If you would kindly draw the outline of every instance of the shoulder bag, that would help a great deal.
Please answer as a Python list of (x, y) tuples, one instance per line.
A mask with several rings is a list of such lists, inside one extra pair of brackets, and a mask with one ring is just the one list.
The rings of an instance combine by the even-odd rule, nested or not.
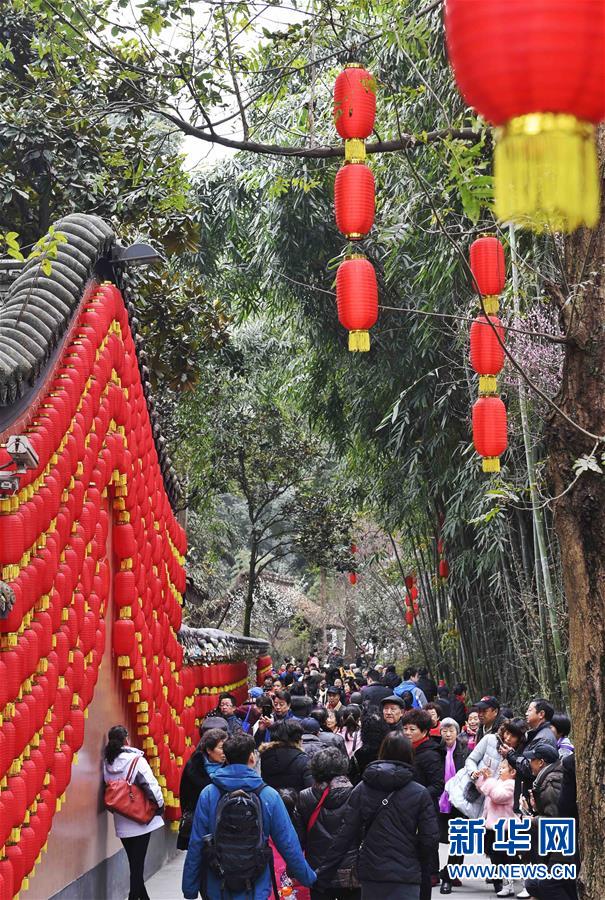
[(135, 756), (129, 767), (126, 778), (108, 782), (105, 789), (104, 800), (106, 808), (110, 811), (121, 815), (141, 825), (149, 824), (157, 813), (158, 807), (156, 803), (149, 798), (141, 788), (133, 783), (139, 758)]

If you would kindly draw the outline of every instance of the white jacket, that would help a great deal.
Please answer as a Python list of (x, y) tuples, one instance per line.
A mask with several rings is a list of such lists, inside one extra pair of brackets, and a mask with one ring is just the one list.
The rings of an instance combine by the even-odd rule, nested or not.
[[(151, 798), (162, 808), (164, 801), (161, 789), (142, 751), (134, 747), (126, 746), (111, 764), (104, 761), (103, 767), (105, 783), (126, 778), (134, 753), (139, 757), (134, 778), (134, 782)], [(116, 834), (118, 838), (133, 837), (151, 832), (164, 826), (164, 822), (161, 816), (157, 815), (146, 825), (140, 824), (117, 813), (113, 813)]]
[(470, 774), (479, 769), (487, 768), (491, 771), (492, 775), (497, 777), (502, 758), (498, 751), (498, 742), (496, 734), (487, 733), (479, 742), (465, 761), (465, 768)]

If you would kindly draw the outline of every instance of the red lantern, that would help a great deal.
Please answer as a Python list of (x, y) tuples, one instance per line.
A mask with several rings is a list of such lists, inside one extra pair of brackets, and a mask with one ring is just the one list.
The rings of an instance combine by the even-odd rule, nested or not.
[(337, 271), (336, 286), (338, 317), (340, 322), (349, 332), (349, 351), (367, 352), (370, 348), (369, 329), (376, 323), (378, 315), (378, 292), (375, 272), (371, 263), (362, 255), (354, 254), (341, 263)]
[(498, 296), (505, 288), (506, 268), (503, 244), (495, 237), (489, 236), (477, 239), (470, 245), (470, 265), (477, 291), (485, 298), (484, 305), (488, 313), (498, 313)]
[(357, 573), (353, 572), (349, 572), (349, 581), (351, 585), (356, 585), (357, 583)]
[(480, 397), (473, 406), (472, 420), (474, 445), (478, 453), (483, 457), (483, 472), (500, 472), (500, 457), (507, 447), (507, 418), (506, 407), (499, 397), (490, 396), (488, 397)]
[(334, 90), (334, 118), (335, 126), (339, 134), (344, 140), (359, 139), (365, 139), (371, 134), (374, 126), (376, 107), (376, 83), (374, 77), (364, 68), (358, 64), (353, 63), (347, 65), (344, 71), (339, 74), (336, 80)]
[(413, 610), (407, 609), (405, 613), (405, 620), (407, 625), (409, 629), (411, 629), (413, 624), (414, 619), (414, 615), (412, 611)]
[(583, 224), (595, 226), (599, 218), (598, 170), (594, 140), (594, 125), (605, 118), (605, 16), (602, 4), (593, 0), (498, 0), (480, 3), (467, 0), (446, 0), (445, 23), (448, 51), (458, 86), (467, 103), (500, 129), (495, 152), (496, 213), (501, 220), (512, 220), (539, 230), (547, 224), (557, 230), (572, 230)]
[(335, 211), (337, 228), (350, 240), (358, 240), (367, 234), (371, 229), (374, 222), (375, 208), (375, 181), (372, 173), (368, 166), (362, 163), (346, 163), (337, 174), (335, 182)]
[(449, 578), (450, 571), (448, 562), (445, 558), (439, 561), (439, 577), (445, 580)]
[(134, 622), (130, 619), (119, 619), (114, 621), (112, 633), (112, 649), (115, 655), (120, 658), (133, 656), (136, 645), (135, 627)]
[(502, 369), (504, 362), (504, 349), (502, 345), (504, 341), (504, 330), (498, 317), (492, 316), (479, 316), (473, 321), (470, 331), (470, 361), (473, 368), (480, 376), (479, 390), (481, 394), (492, 394), (496, 392), (497, 386), (496, 376)]

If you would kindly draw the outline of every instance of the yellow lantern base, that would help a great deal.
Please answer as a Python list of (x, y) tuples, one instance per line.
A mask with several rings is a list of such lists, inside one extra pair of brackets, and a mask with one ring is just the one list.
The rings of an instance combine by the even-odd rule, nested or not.
[(348, 350), (352, 352), (368, 352), (370, 349), (370, 335), (368, 330), (356, 330), (349, 332)]
[(570, 232), (582, 226), (595, 227), (599, 220), (600, 212), (599, 174), (595, 140), (595, 129), (593, 125), (566, 114), (536, 113), (513, 118), (502, 128), (497, 130), (494, 163), (495, 187), (495, 211), (498, 218), (538, 232), (549, 230)]
[(496, 376), (488, 375), (486, 376), (480, 376), (479, 381), (479, 392), (481, 396), (493, 395), (497, 393), (497, 380)]
[(499, 473), (501, 470), (500, 457), (484, 457), (482, 463), (482, 469), (484, 473)]
[(363, 162), (366, 158), (366, 149), (364, 140), (355, 138), (345, 140), (345, 159), (347, 162), (356, 163)]
[(496, 295), (491, 295), (483, 297), (483, 305), (485, 312), (489, 315), (497, 315), (499, 311), (499, 297)]

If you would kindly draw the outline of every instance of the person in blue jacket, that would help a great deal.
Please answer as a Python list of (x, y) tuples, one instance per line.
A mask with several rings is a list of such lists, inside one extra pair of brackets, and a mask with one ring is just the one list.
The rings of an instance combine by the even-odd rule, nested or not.
[(418, 667), (408, 667), (403, 674), (403, 680), (399, 685), (394, 688), (393, 693), (397, 696), (401, 697), (406, 691), (412, 694), (414, 708), (424, 708), (427, 703), (427, 699), (424, 693), (418, 685), (420, 677)]
[[(261, 788), (264, 782), (255, 771), (255, 742), (250, 736), (240, 733), (229, 738), (222, 746), (227, 764), (213, 775), (213, 783), (205, 788), (200, 795), (195, 811), (189, 845), (183, 872), (182, 891), (186, 900), (195, 900), (204, 886), (206, 900), (222, 900), (221, 882), (204, 860), (204, 837), (214, 832), (217, 807), (222, 792), (229, 792), (241, 789), (251, 791)], [(286, 863), (289, 874), (306, 886), (311, 886), (316, 880), (316, 874), (305, 861), (297, 835), (281, 798), (276, 790), (266, 786), (260, 794), (263, 818), (263, 832), (265, 839), (271, 839)], [(253, 900), (268, 900), (272, 890), (271, 873), (268, 864), (265, 871), (254, 884)], [(229, 893), (229, 900), (251, 900), (250, 892)]]

